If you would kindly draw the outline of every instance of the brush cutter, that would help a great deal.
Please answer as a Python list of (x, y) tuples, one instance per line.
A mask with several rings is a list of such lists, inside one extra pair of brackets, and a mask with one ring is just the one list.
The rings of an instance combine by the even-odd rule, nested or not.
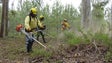
[(46, 49), (46, 46), (44, 45), (33, 37), (32, 38), (32, 33), (31, 32), (29, 33), (26, 32), (22, 25), (23, 24), (20, 24), (16, 26), (16, 31), (21, 32), (26, 35), (30, 38), (31, 38), (36, 42), (38, 43)]

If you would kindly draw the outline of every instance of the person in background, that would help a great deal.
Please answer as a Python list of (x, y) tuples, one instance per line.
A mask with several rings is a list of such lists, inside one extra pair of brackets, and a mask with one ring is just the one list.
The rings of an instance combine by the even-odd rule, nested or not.
[(64, 31), (62, 30), (66, 30), (70, 29), (70, 24), (69, 24), (67, 19), (64, 19), (61, 24), (62, 26), (61, 30)]
[(46, 43), (46, 39), (45, 41), (43, 30), (47, 29), (46, 28), (46, 26), (42, 23), (44, 20), (44, 16), (42, 14), (39, 18), (39, 22), (37, 23), (39, 23), (37, 35), (37, 40), (39, 40), (39, 36), (41, 35), (44, 43)]

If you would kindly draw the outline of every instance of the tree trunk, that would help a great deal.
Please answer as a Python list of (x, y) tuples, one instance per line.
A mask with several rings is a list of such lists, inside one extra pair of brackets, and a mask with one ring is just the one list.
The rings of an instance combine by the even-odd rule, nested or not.
[(6, 26), (5, 24), (6, 28), (6, 30), (5, 28), (6, 32), (5, 36), (8, 36), (8, 1), (10, 0), (6, 0)]
[(82, 0), (82, 19), (81, 24), (82, 28), (86, 29), (86, 30), (90, 27), (91, 19), (91, 9), (90, 0)]
[(4, 8), (5, 4), (4, 5), (5, 1), (6, 0), (3, 0), (2, 3), (2, 15), (1, 26), (1, 30), (0, 37), (4, 37), (5, 33), (4, 34), (5, 30), (4, 31), (5, 25), (4, 27), (5, 22), (4, 16), (5, 10), (4, 12), (5, 6)]
[(111, 4), (111, 20), (110, 18), (111, 26), (111, 39), (112, 37), (112, 1)]
[(0, 0), (0, 3), (2, 3), (2, 0)]
[(7, 21), (8, 23), (8, 0), (2, 0), (2, 15), (1, 26), (0, 37), (5, 37), (5, 36), (9, 34), (6, 32), (8, 32), (7, 28), (8, 24)]

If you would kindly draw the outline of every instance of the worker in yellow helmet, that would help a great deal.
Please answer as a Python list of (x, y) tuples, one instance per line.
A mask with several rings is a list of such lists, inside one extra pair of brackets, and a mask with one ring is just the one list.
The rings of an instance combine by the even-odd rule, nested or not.
[(70, 26), (67, 20), (68, 19), (64, 19), (61, 24), (62, 26), (61, 30), (66, 30), (70, 29)]
[[(26, 16), (25, 21), (25, 26), (24, 24), (25, 28), (25, 31), (33, 37), (34, 37), (34, 34), (33, 34), (37, 29), (38, 26), (43, 27), (39, 20), (37, 18), (37, 9), (36, 8), (32, 8), (31, 7), (30, 12), (28, 16)], [(31, 38), (27, 36), (26, 37), (26, 45), (27, 51), (28, 53), (32, 51), (32, 47), (34, 40)], [(32, 34), (31, 35), (31, 33), (32, 33)]]
[(30, 12), (28, 16), (26, 16), (25, 21), (25, 29), (28, 33), (29, 32), (33, 31), (34, 28), (37, 28), (37, 21), (38, 23), (37, 14), (37, 9), (35, 8), (31, 8)]
[(44, 21), (44, 16), (42, 14), (39, 18), (40, 23), (42, 26), (41, 28), (39, 25), (38, 29), (39, 31), (37, 33), (37, 40), (39, 40), (39, 36), (41, 35), (44, 43), (46, 43), (43, 32), (44, 29), (45, 31), (46, 27), (42, 22)]

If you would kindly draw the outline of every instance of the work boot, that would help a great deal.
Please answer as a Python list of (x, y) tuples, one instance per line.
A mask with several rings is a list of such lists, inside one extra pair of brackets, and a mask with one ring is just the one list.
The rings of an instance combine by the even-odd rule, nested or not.
[(29, 52), (27, 53), (32, 52), (32, 48), (33, 42), (27, 42), (27, 52)]

